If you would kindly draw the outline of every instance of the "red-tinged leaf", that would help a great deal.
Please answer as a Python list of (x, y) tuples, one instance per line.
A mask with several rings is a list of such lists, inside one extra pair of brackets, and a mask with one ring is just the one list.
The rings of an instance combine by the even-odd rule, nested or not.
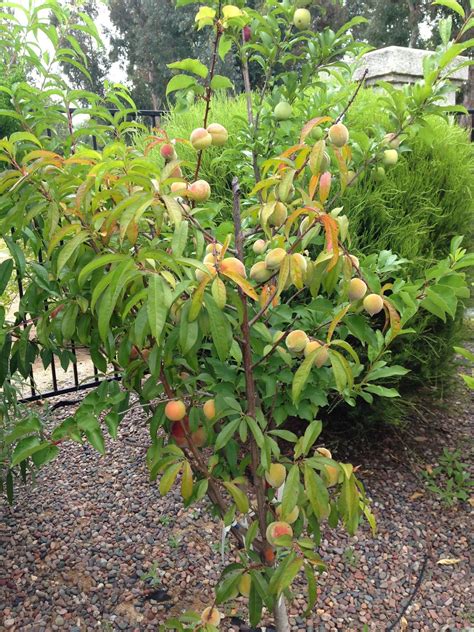
[(309, 187), (309, 195), (311, 200), (313, 200), (318, 186), (319, 180), (319, 175), (313, 175), (310, 180)]
[(279, 182), (279, 178), (275, 176), (272, 176), (268, 178), (263, 180), (262, 180), (255, 185), (250, 194), (252, 196), (259, 191), (266, 188), (273, 186)]
[(336, 264), (339, 258), (338, 235), (338, 224), (334, 218), (327, 214), (321, 214), (320, 219), (324, 226), (326, 237), (326, 250), (333, 253), (333, 256), (328, 266), (327, 271), (331, 270)]
[(296, 152), (305, 147), (304, 143), (300, 143), (298, 144), (293, 146), (284, 151), (280, 156), (282, 158), (286, 158), (290, 157)]
[(319, 196), (320, 200), (323, 204), (327, 201), (331, 187), (331, 176), (330, 172), (326, 171), (320, 176), (319, 187)]
[(332, 117), (325, 116), (323, 117), (316, 117), (307, 122), (303, 127), (300, 136), (300, 143), (303, 143), (308, 135), (312, 130), (315, 127), (323, 123), (332, 121)]
[(390, 301), (386, 298), (383, 299), (384, 307), (385, 311), (388, 316), (389, 321), (391, 330), (391, 341), (397, 336), (401, 329), (401, 322), (399, 314)]
[(311, 213), (308, 213), (308, 209), (304, 208), (299, 208), (301, 209), (297, 209), (290, 214), (285, 223), (285, 234), (287, 238), (289, 237), (293, 224), (297, 218), (301, 216), (303, 213), (308, 215)]
[(337, 326), (347, 313), (351, 305), (349, 304), (337, 313), (330, 325), (328, 329), (327, 338), (328, 344), (331, 340)]
[(313, 175), (320, 175), (321, 167), (323, 160), (326, 147), (326, 144), (324, 140), (320, 140), (315, 143), (311, 151), (309, 159), (309, 164), (310, 170)]
[(221, 273), (230, 279), (240, 287), (243, 292), (251, 298), (255, 300), (259, 298), (257, 293), (249, 281), (248, 281), (240, 275), (236, 273), (229, 271), (224, 271), (226, 272), (221, 271)]

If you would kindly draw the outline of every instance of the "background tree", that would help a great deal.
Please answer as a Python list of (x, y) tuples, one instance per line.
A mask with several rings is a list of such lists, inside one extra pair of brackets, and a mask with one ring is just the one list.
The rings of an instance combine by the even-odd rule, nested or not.
[[(81, 56), (89, 74), (89, 77), (73, 63), (62, 62), (60, 66), (74, 88), (88, 90), (102, 96), (105, 94), (104, 86), (110, 71), (111, 63), (109, 55), (102, 42), (83, 30), (72, 27), (77, 43), (82, 51)], [(65, 13), (72, 22), (79, 21), (81, 13), (85, 20), (90, 20), (96, 22), (99, 15), (97, 0), (67, 0), (65, 7)], [(70, 35), (65, 33), (59, 45), (66, 47), (71, 46)], [(58, 14), (51, 13), (51, 25), (58, 27)]]

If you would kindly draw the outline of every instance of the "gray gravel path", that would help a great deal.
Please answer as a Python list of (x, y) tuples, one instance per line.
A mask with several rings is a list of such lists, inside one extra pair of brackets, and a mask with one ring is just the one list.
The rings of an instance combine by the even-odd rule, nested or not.
[[(37, 487), (21, 490), (12, 509), (1, 505), (4, 577), (0, 582), (0, 607), (4, 629), (40, 632), (48, 630), (152, 631), (167, 616), (188, 608), (203, 609), (209, 603), (218, 571), (219, 523), (208, 514), (205, 503), (185, 511), (176, 492), (161, 499), (155, 485), (149, 483), (144, 458), (148, 442), (147, 433), (139, 417), (125, 421), (118, 441), (109, 443), (107, 456), (101, 458), (94, 450), (73, 444), (62, 447), (60, 457), (40, 474)], [(382, 445), (376, 444), (372, 454), (354, 447), (356, 454), (336, 454), (360, 464), (360, 474), (372, 498), (379, 531), (374, 539), (366, 527), (353, 539), (341, 533), (326, 535), (321, 551), (330, 568), (320, 578), (320, 597), (310, 620), (300, 618), (306, 604), (303, 589), (295, 591), (295, 600), (290, 607), (292, 630), (357, 631), (384, 631), (395, 621), (412, 592), (426, 557), (426, 566), (419, 589), (402, 622), (394, 630), (474, 630), (474, 608), (471, 604), (472, 586), (469, 573), (470, 504), (449, 510), (425, 490), (418, 473), (421, 463), (434, 463), (443, 446), (460, 446), (468, 455), (474, 415), (473, 398), (461, 389), (451, 397), (449, 410), (432, 413), (429, 424), (417, 426), (416, 433), (387, 433)], [(156, 562), (160, 581), (157, 587), (171, 595), (171, 601), (161, 603), (143, 598), (147, 588), (141, 577)], [(440, 558), (459, 558), (459, 563), (443, 567), (437, 564)], [(235, 630), (230, 617), (223, 622), (222, 630)], [(242, 604), (237, 601), (228, 614), (239, 615)]]

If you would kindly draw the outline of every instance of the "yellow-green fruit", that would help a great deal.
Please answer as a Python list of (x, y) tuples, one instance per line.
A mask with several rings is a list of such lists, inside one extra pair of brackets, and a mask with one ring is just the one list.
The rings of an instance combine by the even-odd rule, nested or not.
[(270, 250), (267, 254), (265, 258), (265, 264), (268, 269), (273, 270), (278, 269), (280, 266), (287, 253), (283, 248), (277, 248)]
[(213, 420), (215, 416), (216, 412), (215, 405), (215, 401), (214, 399), (210, 399), (205, 402), (203, 406), (203, 412), (205, 417), (209, 420)]
[(223, 259), (220, 265), (220, 268), (223, 273), (230, 272), (241, 276), (246, 278), (246, 271), (243, 263), (238, 259), (234, 257), (230, 257)]
[(292, 115), (292, 107), (288, 102), (284, 101), (280, 101), (274, 109), (274, 114), (276, 119), (281, 121), (289, 119)]
[(281, 521), (277, 521), (269, 524), (266, 530), (266, 536), (267, 540), (270, 544), (274, 545), (276, 544), (275, 539), (285, 536), (293, 537), (293, 530), (291, 526), (287, 522)]
[(275, 488), (279, 488), (284, 482), (286, 478), (286, 469), (284, 465), (279, 463), (271, 463), (269, 470), (265, 472), (265, 478), (269, 485)]
[(219, 626), (222, 617), (224, 616), (214, 607), (208, 607), (201, 613), (201, 622), (205, 624), (209, 624), (215, 627)]
[(273, 338), (272, 339), (273, 343), (279, 342), (284, 336), (285, 334), (286, 333), (282, 331), (278, 331), (273, 334)]
[(200, 150), (204, 149), (212, 144), (212, 137), (210, 133), (204, 128), (197, 128), (192, 131), (190, 137), (190, 141), (192, 145), (196, 150)]
[(210, 276), (215, 276), (217, 273), (216, 269), (214, 265), (209, 263), (205, 263), (207, 270), (208, 268), (208, 272), (207, 274), (203, 271), (197, 268), (195, 274), (197, 282), (201, 282), (204, 278), (208, 278)]
[(324, 173), (324, 172), (328, 170), (331, 162), (329, 154), (325, 151), (324, 150), (320, 168), (320, 172)]
[[(295, 506), (293, 510), (288, 514), (285, 517), (286, 522), (291, 525), (292, 524), (298, 519), (299, 513), (299, 507)], [(280, 505), (276, 507), (276, 513), (278, 518), (281, 519), (282, 509), (281, 505)]]
[(174, 401), (170, 401), (166, 404), (165, 409), (165, 415), (169, 420), (174, 421), (180, 421), (185, 417), (186, 413), (186, 408), (184, 402), (180, 400), (176, 400)]
[(317, 141), (322, 139), (324, 135), (324, 131), (322, 127), (319, 125), (317, 125), (312, 128), (307, 138), (316, 142)]
[(372, 316), (380, 312), (383, 308), (383, 300), (381, 296), (377, 294), (369, 294), (364, 298), (363, 303), (364, 309)]
[(267, 223), (271, 226), (280, 227), (286, 220), (288, 215), (286, 207), (282, 202), (276, 202), (275, 208), (273, 212), (270, 216)]
[(400, 145), (401, 141), (399, 136), (396, 134), (392, 132), (385, 135), (383, 141), (387, 144), (394, 149), (397, 149)]
[(302, 352), (305, 348), (309, 341), (308, 337), (303, 330), (294, 330), (286, 337), (285, 342), (288, 350), (293, 353), (298, 353)]
[(350, 259), (352, 264), (357, 268), (361, 267), (360, 266), (360, 263), (358, 257), (354, 255), (349, 255), (349, 259)]
[(307, 343), (304, 349), (304, 356), (307, 357), (311, 353), (319, 349), (321, 350), (316, 354), (314, 360), (314, 364), (317, 368), (321, 368), (326, 362), (328, 360), (329, 354), (326, 346), (321, 344), (318, 340), (312, 340)]
[(267, 243), (264, 239), (259, 239), (254, 242), (254, 243), (252, 247), (254, 253), (257, 254), (263, 254), (265, 251), (267, 247)]
[(349, 284), (349, 299), (352, 301), (356, 301), (362, 299), (365, 295), (367, 291), (367, 285), (362, 279), (358, 278), (352, 278)]
[(198, 180), (189, 185), (187, 192), (188, 196), (193, 200), (200, 202), (206, 201), (209, 199), (211, 192), (210, 186), (208, 182), (204, 180)]
[(220, 124), (216, 123), (211, 123), (207, 128), (208, 133), (212, 136), (212, 145), (221, 146), (225, 144), (228, 139), (228, 133), (225, 127)]
[(304, 275), (307, 269), (307, 261), (305, 257), (300, 253), (294, 253), (292, 259), (292, 264), (296, 263), (296, 264), (299, 268), (302, 274), (303, 275)]
[(214, 243), (209, 243), (206, 247), (206, 253), (214, 253), (219, 254), (222, 250), (222, 245), (216, 242)]
[(182, 194), (186, 193), (187, 188), (187, 184), (183, 182), (172, 182), (170, 186), (170, 189), (172, 193), (174, 193), (178, 194), (178, 193)]
[(294, 26), (299, 30), (303, 30), (308, 29), (311, 23), (311, 14), (309, 10), (305, 8), (299, 8), (294, 12), (293, 22)]
[[(327, 477), (328, 486), (332, 486), (338, 483), (339, 476), (340, 471), (338, 466), (326, 465), (324, 466)], [(332, 459), (332, 454), (328, 449), (320, 447), (316, 450), (318, 453), (327, 458)]]
[(375, 170), (375, 179), (379, 182), (384, 180), (386, 176), (386, 173), (384, 167), (380, 166)]
[(349, 132), (346, 126), (342, 123), (338, 123), (333, 125), (329, 128), (328, 135), (329, 141), (336, 147), (340, 148), (347, 144), (349, 137)]
[(241, 577), (238, 583), (238, 589), (240, 594), (246, 597), (250, 596), (251, 582), (251, 577), (249, 573), (244, 573)]
[(260, 261), (253, 265), (251, 269), (249, 274), (250, 278), (258, 283), (263, 283), (269, 279), (272, 275), (272, 271), (267, 269), (264, 261)]
[(354, 185), (357, 179), (357, 175), (355, 171), (351, 170), (350, 169), (347, 173), (347, 186), (351, 186)]
[(216, 257), (212, 252), (208, 252), (210, 253), (206, 254), (203, 260), (203, 263), (206, 264), (214, 264), (216, 261)]
[(390, 166), (394, 165), (397, 163), (398, 159), (398, 153), (396, 149), (389, 149), (384, 151), (383, 157), (383, 161), (385, 165)]

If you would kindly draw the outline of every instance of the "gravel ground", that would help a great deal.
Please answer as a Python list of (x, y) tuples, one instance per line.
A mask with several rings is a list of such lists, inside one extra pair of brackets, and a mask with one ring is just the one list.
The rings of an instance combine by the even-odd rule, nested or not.
[[(152, 631), (167, 617), (189, 608), (200, 610), (209, 604), (219, 568), (220, 526), (206, 511), (205, 503), (185, 511), (176, 492), (161, 499), (155, 485), (149, 483), (144, 458), (148, 441), (143, 422), (137, 417), (124, 421), (118, 441), (109, 443), (107, 456), (101, 458), (91, 449), (72, 444), (62, 447), (60, 457), (40, 473), (37, 486), (19, 491), (14, 508), (1, 505), (4, 578), (0, 580), (0, 607), (4, 629), (32, 631), (59, 630)], [(474, 418), (474, 402), (471, 395), (460, 388), (452, 394), (448, 408), (431, 413), (426, 423), (417, 422), (416, 433), (388, 431), (368, 449), (352, 445), (352, 454), (335, 454), (360, 465), (359, 473), (371, 497), (379, 528), (375, 538), (365, 526), (353, 539), (340, 532), (326, 534), (320, 552), (328, 564), (328, 572), (321, 574), (319, 598), (312, 617), (304, 621), (301, 615), (305, 607), (304, 587), (295, 590), (295, 600), (290, 607), (292, 630), (326, 630), (363, 631), (402, 630), (474, 630), (474, 607), (470, 606), (469, 543), (470, 534), (469, 503), (449, 510), (434, 496), (427, 493), (419, 474), (422, 465), (434, 464), (443, 446), (460, 446), (467, 459)], [(171, 597), (162, 602), (146, 598), (148, 588), (142, 577), (155, 562), (159, 579), (157, 599)], [(419, 582), (419, 587), (401, 622), (392, 627)], [(230, 616), (222, 622), (222, 630), (238, 630)], [(239, 615), (243, 605), (237, 601), (227, 614)], [(436, 564), (441, 558), (454, 558), (460, 561), (451, 565)]]

